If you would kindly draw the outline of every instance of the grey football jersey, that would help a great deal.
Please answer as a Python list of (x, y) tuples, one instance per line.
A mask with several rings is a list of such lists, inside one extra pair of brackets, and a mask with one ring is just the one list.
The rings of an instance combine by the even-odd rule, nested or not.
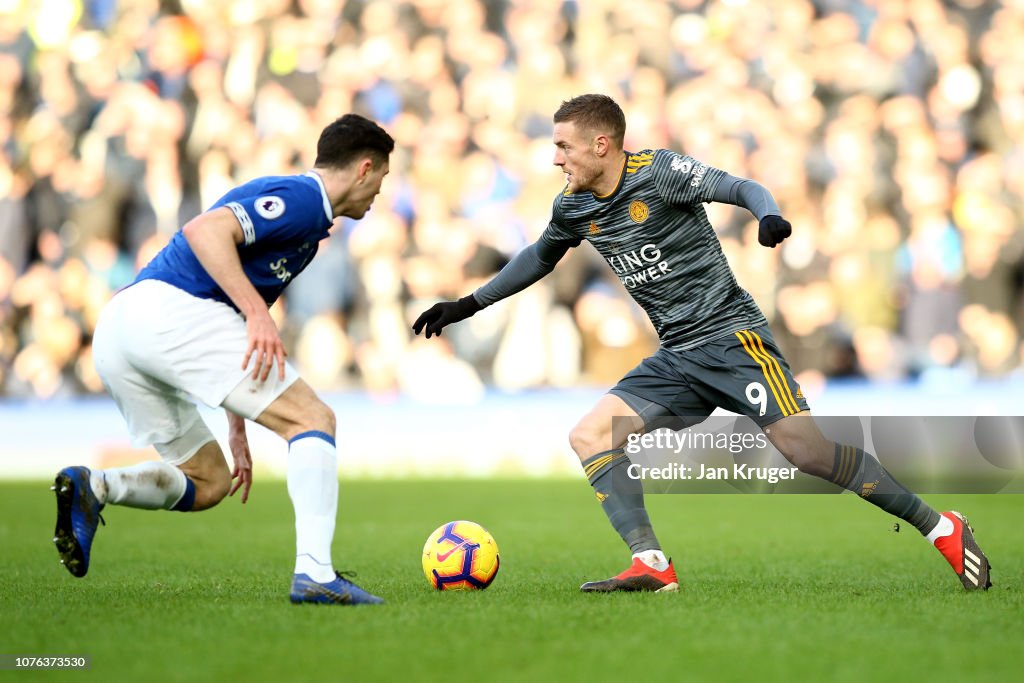
[(647, 312), (664, 346), (678, 350), (689, 349), (736, 331), (766, 324), (765, 317), (748, 292), (738, 285), (701, 203), (711, 200), (714, 189), (725, 173), (684, 155), (661, 149), (629, 153), (616, 191), (601, 198), (590, 192), (560, 194), (554, 201), (551, 221), (539, 239), (553, 246), (577, 246), (583, 240), (590, 242), (607, 262), (635, 301)]

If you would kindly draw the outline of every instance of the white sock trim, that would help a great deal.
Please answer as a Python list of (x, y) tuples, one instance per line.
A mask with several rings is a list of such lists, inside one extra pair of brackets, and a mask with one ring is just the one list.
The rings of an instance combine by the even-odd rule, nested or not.
[(652, 549), (633, 554), (632, 558), (638, 558), (647, 565), (657, 571), (665, 571), (669, 565), (667, 558), (661, 550), (654, 550)]
[(940, 520), (932, 530), (926, 536), (927, 540), (933, 545), (938, 538), (947, 536), (953, 533), (955, 529), (953, 522), (945, 516), (940, 515)]

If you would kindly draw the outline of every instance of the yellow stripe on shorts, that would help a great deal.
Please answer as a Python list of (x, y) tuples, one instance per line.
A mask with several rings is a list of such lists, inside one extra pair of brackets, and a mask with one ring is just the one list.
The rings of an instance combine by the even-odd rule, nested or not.
[(751, 357), (761, 368), (767, 383), (784, 417), (793, 414), (789, 407), (780, 396), (777, 386), (777, 380), (774, 376), (774, 369), (768, 364), (765, 361), (755, 349), (753, 340), (744, 335), (750, 332), (745, 330), (735, 333), (746, 351)]
[(785, 396), (792, 407), (794, 414), (801, 411), (792, 393), (790, 386), (786, 380), (786, 376), (777, 359), (767, 352), (764, 346), (762, 338), (756, 332), (750, 331), (750, 333), (757, 341), (758, 346), (760, 350), (769, 361), (773, 364), (777, 371)]

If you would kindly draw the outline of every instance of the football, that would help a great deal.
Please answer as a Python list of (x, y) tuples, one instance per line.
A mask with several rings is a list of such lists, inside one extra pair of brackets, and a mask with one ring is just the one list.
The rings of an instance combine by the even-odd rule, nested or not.
[(451, 521), (437, 528), (428, 538), (423, 548), (422, 565), (424, 573), (429, 583), (438, 590), (481, 590), (491, 585), (499, 569), (499, 549), (492, 535), (480, 525), (469, 521)]

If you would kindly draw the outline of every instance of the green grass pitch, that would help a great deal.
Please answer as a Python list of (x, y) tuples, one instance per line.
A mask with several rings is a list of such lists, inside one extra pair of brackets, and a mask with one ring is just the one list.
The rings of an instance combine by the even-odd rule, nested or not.
[[(383, 607), (346, 608), (291, 605), (287, 599), (293, 542), (292, 513), (283, 482), (257, 481), (249, 505), (230, 499), (214, 510), (194, 515), (109, 508), (97, 536), (90, 574), (78, 581), (61, 568), (52, 545), (53, 499), (47, 483), (0, 484), (0, 618), (0, 653), (91, 655), (89, 672), (0, 672), (0, 680), (192, 681), (294, 681), (715, 680), (750, 681), (1017, 680), (1024, 663), (1024, 496), (956, 496), (955, 505), (970, 517), (993, 564), (994, 590), (967, 594), (942, 560), (912, 528), (893, 534), (888, 516), (850, 495), (654, 495), (647, 500), (663, 545), (675, 559), (683, 588), (679, 594), (582, 595), (577, 585), (621, 571), (629, 559), (584, 481), (346, 481), (341, 483), (340, 521), (335, 544), (336, 566), (359, 571), (357, 582), (388, 599)], [(442, 522), (462, 518), (477, 521), (492, 531), (501, 549), (502, 567), (492, 588), (479, 593), (438, 593), (430, 589), (420, 570), (420, 550), (428, 534)], [(952, 496), (930, 496), (928, 502), (943, 509), (954, 504)]]

